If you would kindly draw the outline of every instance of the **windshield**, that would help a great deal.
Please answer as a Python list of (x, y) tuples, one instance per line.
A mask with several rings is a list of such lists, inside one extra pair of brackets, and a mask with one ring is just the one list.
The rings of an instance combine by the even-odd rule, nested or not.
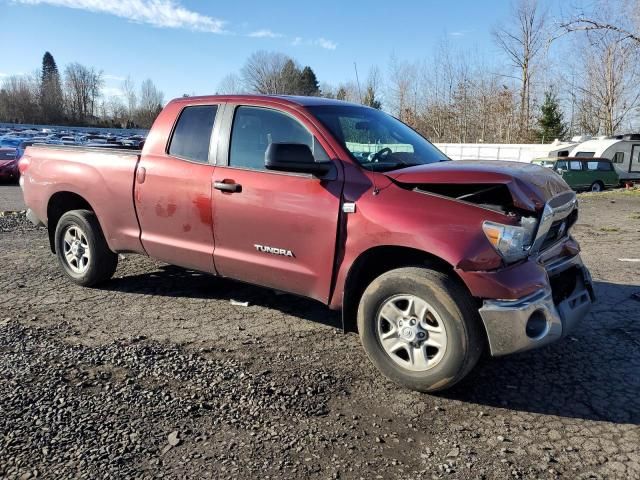
[(378, 171), (387, 171), (410, 166), (427, 164), (449, 160), (449, 158), (423, 137), (406, 125), (387, 114), (375, 109), (357, 106), (335, 106), (312, 106), (307, 108), (334, 136), (351, 154), (356, 161), (366, 169)]

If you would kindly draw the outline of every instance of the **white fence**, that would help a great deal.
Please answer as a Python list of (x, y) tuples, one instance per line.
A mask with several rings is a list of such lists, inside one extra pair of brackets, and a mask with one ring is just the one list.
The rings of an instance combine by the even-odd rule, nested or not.
[(530, 162), (534, 159), (552, 156), (556, 156), (559, 151), (565, 150), (570, 151), (576, 144), (571, 143), (559, 144), (470, 144), (439, 143), (434, 144), (449, 157), (454, 160), (470, 159), (473, 160), (501, 160), (525, 162)]

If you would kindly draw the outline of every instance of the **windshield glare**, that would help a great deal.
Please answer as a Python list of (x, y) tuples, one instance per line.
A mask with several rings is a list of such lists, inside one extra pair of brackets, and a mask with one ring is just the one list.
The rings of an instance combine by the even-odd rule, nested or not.
[(314, 106), (308, 108), (349, 152), (356, 161), (366, 169), (378, 171), (386, 171), (411, 166), (426, 164), (450, 160), (450, 159), (423, 137), (406, 125), (386, 113), (371, 108), (346, 105), (348, 106)]

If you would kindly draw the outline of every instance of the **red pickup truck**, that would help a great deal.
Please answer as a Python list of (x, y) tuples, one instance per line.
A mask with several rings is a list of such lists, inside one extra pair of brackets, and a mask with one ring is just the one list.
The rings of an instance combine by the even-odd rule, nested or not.
[(558, 175), (543, 167), (512, 162), (452, 161), (407, 125), (378, 110), (329, 99), (279, 96), (207, 96), (173, 99), (158, 116), (141, 151), (59, 146), (30, 146), (19, 164), (29, 219), (48, 227), (49, 241), (65, 274), (74, 282), (88, 287), (108, 280), (115, 271), (119, 252), (134, 252), (184, 267), (305, 296), (342, 311), (344, 329), (357, 329), (368, 357), (385, 376), (411, 389), (434, 392), (454, 385), (472, 369), (486, 347), (494, 357), (543, 346), (564, 336), (587, 312), (594, 298), (590, 277), (579, 256), (579, 246), (569, 233), (578, 215), (576, 195)]

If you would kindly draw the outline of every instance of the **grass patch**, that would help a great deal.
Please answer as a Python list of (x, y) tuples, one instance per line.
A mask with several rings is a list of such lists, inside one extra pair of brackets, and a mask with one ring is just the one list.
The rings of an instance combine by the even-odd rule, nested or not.
[(615, 227), (602, 227), (601, 226), (600, 231), (605, 232), (619, 232), (620, 230), (619, 228)]
[(640, 220), (640, 214), (634, 214), (630, 215), (630, 217), (631, 219)]

